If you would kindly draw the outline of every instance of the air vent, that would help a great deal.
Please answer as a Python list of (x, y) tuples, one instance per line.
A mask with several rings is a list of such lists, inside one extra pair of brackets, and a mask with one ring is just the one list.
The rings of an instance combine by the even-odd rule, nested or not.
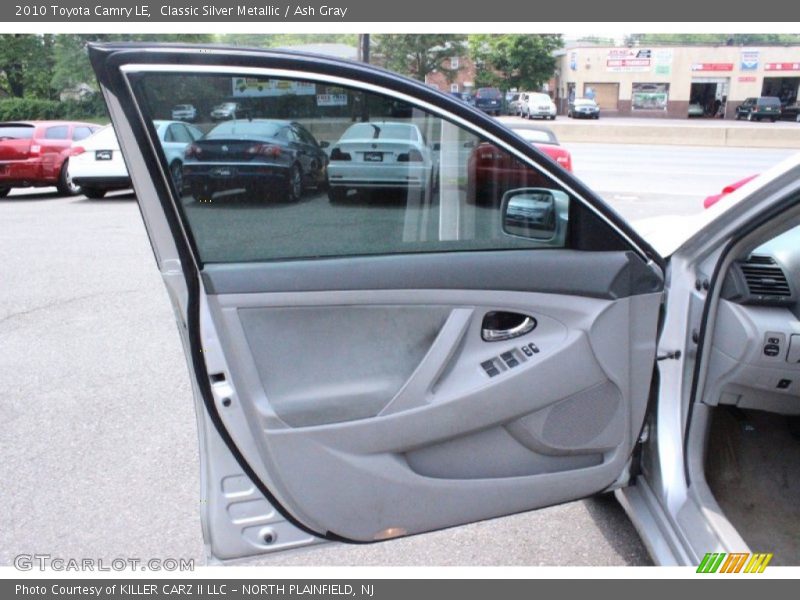
[(776, 265), (775, 261), (772, 257), (763, 255), (751, 255), (746, 262), (746, 264), (759, 265)]
[(784, 273), (771, 257), (765, 256), (751, 256), (748, 261), (740, 265), (741, 271), (744, 277), (751, 296), (767, 299), (791, 298), (791, 289)]

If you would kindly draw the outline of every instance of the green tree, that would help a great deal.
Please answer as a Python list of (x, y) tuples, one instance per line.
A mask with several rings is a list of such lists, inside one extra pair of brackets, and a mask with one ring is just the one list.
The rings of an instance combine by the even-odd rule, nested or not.
[(387, 68), (422, 81), (430, 73), (437, 71), (443, 72), (448, 80), (452, 80), (460, 69), (451, 69), (443, 66), (447, 58), (463, 56), (466, 50), (466, 37), (462, 36), (439, 34), (385, 34), (375, 36), (375, 50)]
[(111, 42), (115, 41), (152, 42), (211, 43), (217, 41), (213, 34), (63, 34), (54, 36), (53, 47), (52, 75), (50, 79), (50, 86), (56, 96), (62, 91), (84, 83), (95, 87), (95, 76), (88, 59), (87, 44), (91, 42)]
[(223, 34), (218, 37), (218, 42), (226, 44), (240, 46), (271, 48), (278, 47), (288, 47), (305, 44), (338, 43), (356, 46), (358, 39), (358, 34)]
[(709, 34), (687, 33), (649, 33), (645, 34), (631, 34), (625, 37), (625, 44), (631, 46), (636, 44), (643, 45), (699, 45), (703, 44), (714, 45), (730, 45), (734, 46), (747, 45), (781, 45), (800, 44), (800, 34), (731, 34), (721, 33)]
[(550, 34), (539, 34), (527, 35), (507, 34), (499, 35), (479, 34), (469, 36), (470, 55), (476, 66), (476, 85), (481, 86), (492, 86), (504, 89), (536, 89), (553, 76), (556, 63), (554, 52), (563, 47), (562, 35)]
[(53, 60), (53, 35), (11, 34), (9, 35), (0, 35), (0, 90), (13, 97), (33, 97), (50, 98), (49, 83)]

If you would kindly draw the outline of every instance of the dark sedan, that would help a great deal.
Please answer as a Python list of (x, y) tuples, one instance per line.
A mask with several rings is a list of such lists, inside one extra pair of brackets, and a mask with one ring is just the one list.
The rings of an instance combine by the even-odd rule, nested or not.
[(786, 105), (782, 107), (781, 114), (781, 119), (795, 121), (800, 123), (800, 103), (796, 102), (795, 103)]
[(503, 102), (503, 95), (499, 89), (495, 88), (479, 88), (475, 95), (475, 106), (488, 114), (498, 116), (501, 114)]
[(583, 118), (598, 119), (600, 115), (600, 109), (594, 100), (586, 98), (577, 98), (569, 103), (568, 112), (568, 117), (573, 118)]
[(184, 164), (184, 180), (197, 202), (211, 202), (219, 193), (244, 194), (249, 198), (260, 199), (276, 198), (287, 201), (298, 201), (308, 185), (323, 189), (327, 181), (328, 157), (310, 132), (297, 122), (279, 120), (254, 119), (226, 121), (216, 126), (201, 139), (186, 147)]

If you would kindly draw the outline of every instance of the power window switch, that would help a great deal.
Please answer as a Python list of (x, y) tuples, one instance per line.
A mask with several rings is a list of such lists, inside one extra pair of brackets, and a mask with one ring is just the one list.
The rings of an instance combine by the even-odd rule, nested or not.
[(499, 374), (499, 371), (496, 366), (493, 360), (488, 360), (481, 363), (481, 367), (482, 367), (489, 377), (493, 377)]

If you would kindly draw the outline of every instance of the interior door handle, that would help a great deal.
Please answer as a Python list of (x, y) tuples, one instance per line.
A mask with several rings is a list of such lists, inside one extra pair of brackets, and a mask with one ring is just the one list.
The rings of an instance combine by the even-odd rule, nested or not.
[(482, 340), (489, 342), (507, 340), (527, 334), (535, 328), (537, 324), (536, 319), (530, 316), (516, 313), (504, 312), (490, 312), (485, 315), (482, 324)]

